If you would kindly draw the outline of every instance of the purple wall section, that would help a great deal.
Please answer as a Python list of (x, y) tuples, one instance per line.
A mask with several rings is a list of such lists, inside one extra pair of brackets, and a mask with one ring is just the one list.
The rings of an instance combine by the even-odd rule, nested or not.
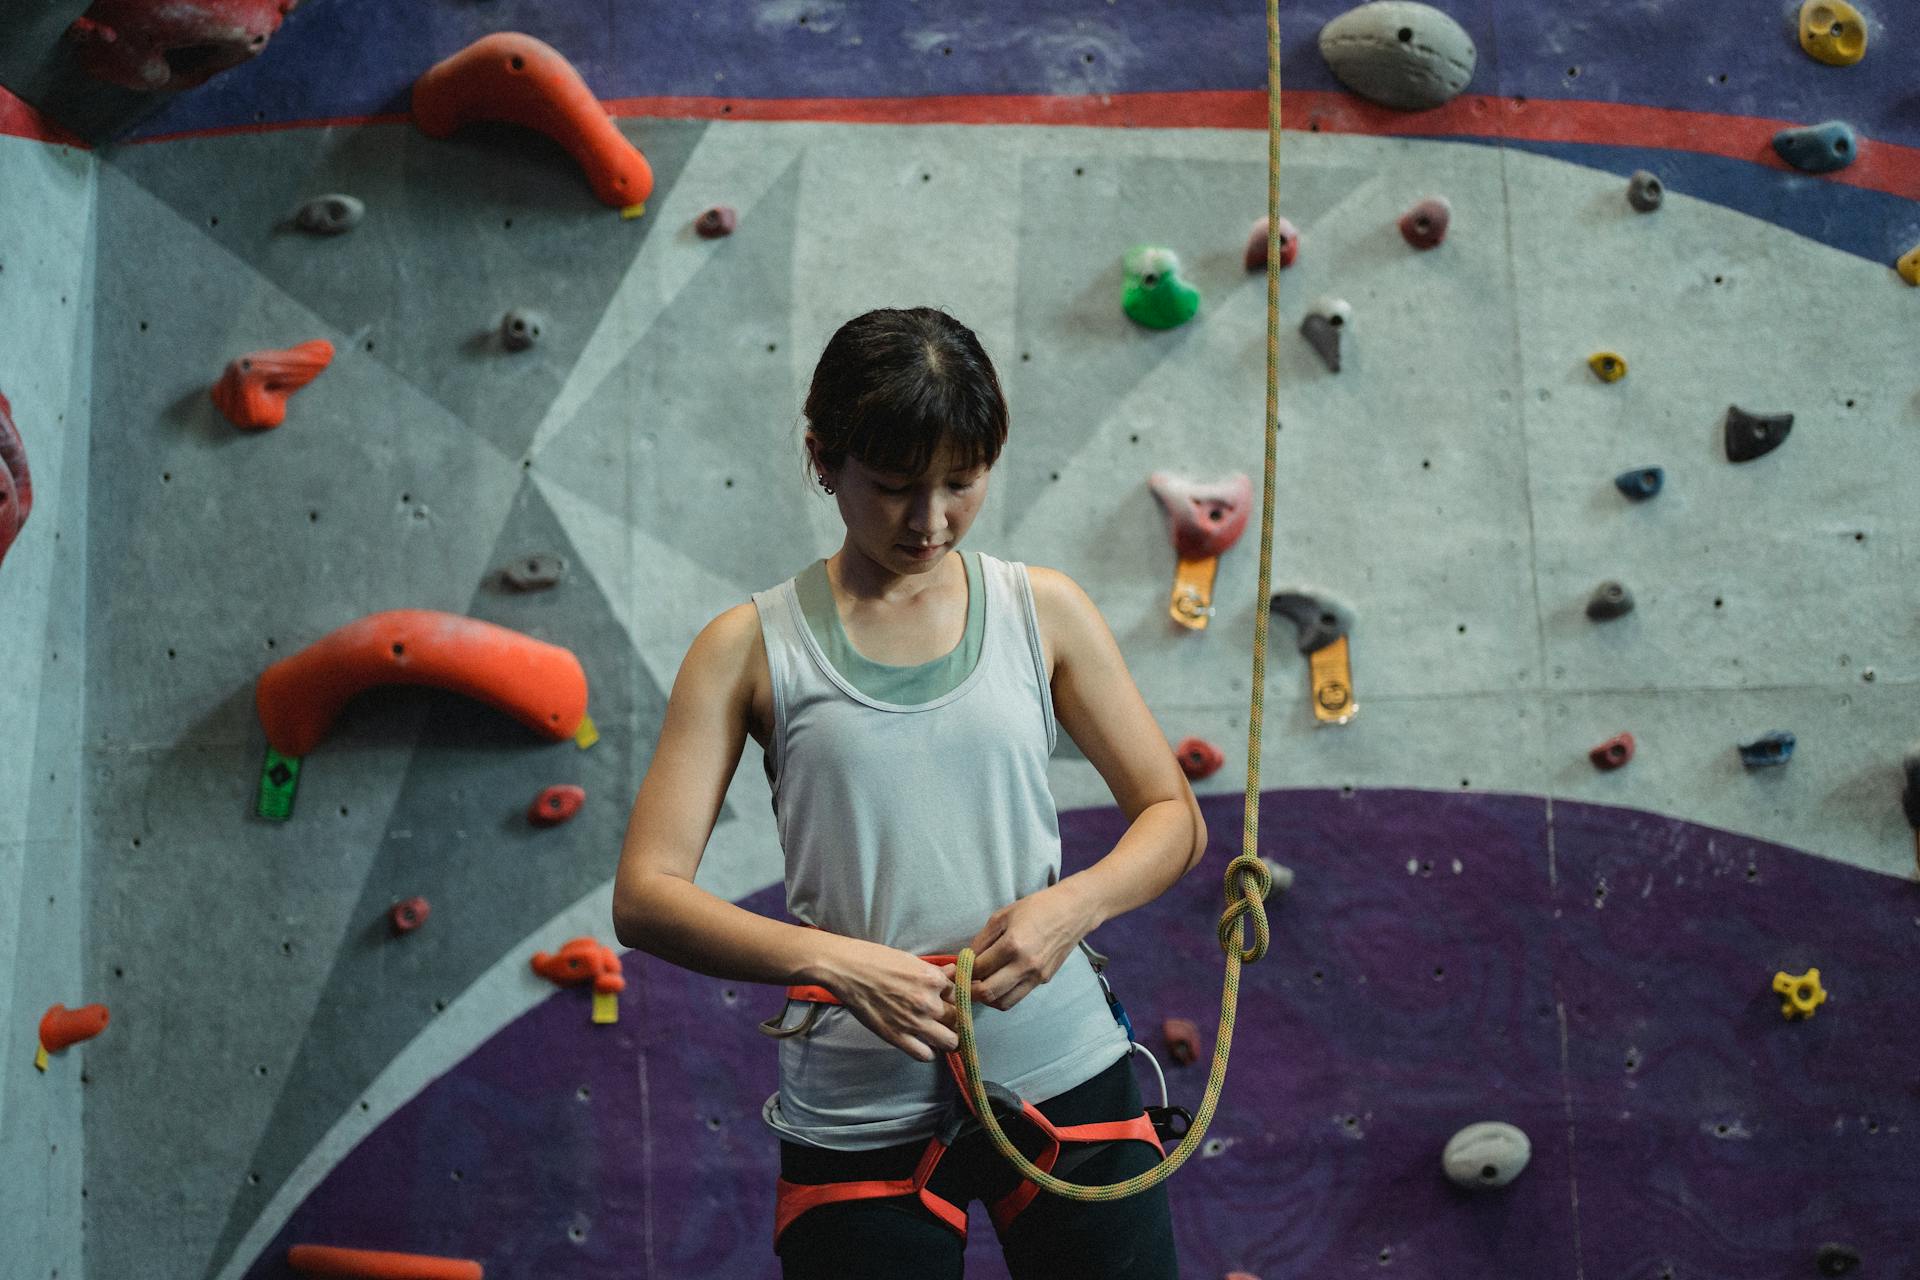
[[(1294, 894), (1271, 903), (1272, 951), (1244, 974), (1240, 1020), (1212, 1155), (1192, 1160), (1171, 1183), (1184, 1275), (1465, 1277), (1810, 1277), (1819, 1245), (1840, 1240), (1862, 1250), (1867, 1277), (1920, 1275), (1914, 1204), (1920, 1203), (1920, 1000), (1911, 974), (1920, 938), (1920, 889), (1777, 845), (1638, 811), (1496, 794), (1273, 791), (1262, 799), (1262, 851), (1296, 869)], [(769, 1244), (776, 1143), (757, 1113), (775, 1083), (772, 1047), (752, 1026), (775, 1007), (773, 991), (701, 978), (634, 952), (618, 1026), (592, 1027), (584, 993), (560, 992), (505, 1029), (381, 1125), (322, 1182), (248, 1274), (256, 1280), (285, 1276), (285, 1246), (303, 1241), (476, 1257), (494, 1278), (777, 1276)], [(1219, 1006), (1219, 872), (1239, 838), (1238, 800), (1204, 800), (1215, 844), (1204, 869), (1096, 937), (1141, 1034), (1156, 1043), (1160, 1019), (1179, 1014), (1211, 1028)], [(1455, 1190), (1439, 1172), (1439, 1151), (1456, 1128), (1480, 1119), (1506, 1119), (1530, 1133), (1534, 1162), (1509, 1189), (1477, 1196)], [(1786, 1023), (1768, 986), (1775, 969), (1817, 965), (1832, 996), (1811, 1021)], [(1105, 853), (1125, 825), (1114, 810), (1062, 815), (1069, 869)], [(976, 1206), (969, 1275), (1005, 1275)], [(1168, 1071), (1175, 1102), (1197, 1104), (1205, 1061)], [(777, 887), (744, 904), (777, 914)]]

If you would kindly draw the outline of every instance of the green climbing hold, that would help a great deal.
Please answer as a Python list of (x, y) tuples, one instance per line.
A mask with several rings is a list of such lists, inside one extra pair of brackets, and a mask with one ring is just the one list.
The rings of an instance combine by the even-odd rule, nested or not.
[(1136, 323), (1155, 329), (1169, 329), (1184, 323), (1196, 315), (1201, 299), (1199, 291), (1179, 276), (1179, 259), (1172, 250), (1153, 246), (1136, 246), (1127, 253), (1124, 262), (1123, 310)]

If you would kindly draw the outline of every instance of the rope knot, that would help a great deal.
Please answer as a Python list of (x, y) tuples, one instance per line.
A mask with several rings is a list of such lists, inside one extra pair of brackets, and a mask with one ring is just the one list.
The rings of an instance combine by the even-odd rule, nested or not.
[[(1264, 910), (1264, 902), (1271, 888), (1271, 872), (1257, 856), (1242, 853), (1229, 862), (1225, 872), (1226, 890), (1229, 904), (1220, 921), (1218, 936), (1222, 949), (1231, 955), (1237, 950), (1242, 963), (1253, 963), (1264, 957), (1269, 943), (1268, 923)], [(1252, 947), (1240, 948), (1242, 933), (1235, 927), (1244, 919), (1252, 928), (1254, 939)]]

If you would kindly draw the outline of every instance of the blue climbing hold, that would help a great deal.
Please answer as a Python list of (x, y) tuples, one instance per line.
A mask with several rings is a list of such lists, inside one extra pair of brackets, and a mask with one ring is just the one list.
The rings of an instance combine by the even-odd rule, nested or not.
[(1821, 124), (1785, 129), (1774, 135), (1773, 142), (1774, 150), (1786, 163), (1805, 172), (1823, 174), (1845, 168), (1856, 159), (1859, 150), (1853, 129), (1843, 121), (1830, 121)]
[(1743, 765), (1751, 768), (1784, 765), (1791, 759), (1796, 741), (1792, 733), (1784, 731), (1772, 731), (1750, 743), (1740, 744), (1738, 748)]
[(1623, 495), (1637, 501), (1651, 498), (1660, 493), (1664, 482), (1664, 469), (1657, 466), (1628, 470), (1615, 477), (1614, 483)]

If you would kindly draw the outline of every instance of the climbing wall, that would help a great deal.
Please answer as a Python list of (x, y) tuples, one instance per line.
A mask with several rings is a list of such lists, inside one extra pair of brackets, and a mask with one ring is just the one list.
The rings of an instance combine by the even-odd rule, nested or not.
[[(36, 515), (0, 570), (14, 714), (34, 749), (0, 754), (0, 953), (23, 957), (5, 982), (0, 1212), (33, 1205), (24, 1276), (63, 1272), (90, 1276), (280, 1277), (297, 1241), (474, 1257), (494, 1275), (770, 1275), (772, 1056), (753, 1032), (770, 992), (703, 980), (631, 952), (616, 1026), (532, 974), (529, 959), (581, 934), (611, 941), (608, 880), (680, 659), (705, 621), (839, 545), (839, 522), (802, 480), (798, 411), (814, 359), (837, 324), (870, 306), (940, 304), (978, 331), (1007, 384), (1015, 426), (970, 546), (1071, 573), (1099, 603), (1168, 739), (1208, 738), (1228, 765), (1200, 783), (1214, 841), (1207, 868), (1099, 936), (1148, 1041), (1163, 1016), (1213, 1018), (1218, 868), (1235, 849), (1257, 567), (1253, 531), (1223, 557), (1206, 631), (1169, 623), (1174, 556), (1147, 474), (1260, 475), (1266, 287), (1240, 256), (1266, 185), (1261, 21), (1251, 5), (975, 5), (956, 18), (878, 2), (689, 10), (667, 31), (626, 12), (307, 0), (255, 59), (179, 95), (75, 94), (59, 50), (0, 77), (90, 128), (96, 151), (0, 136), (0, 306), (29, 343), (0, 348), (0, 374), (36, 462)], [(1302, 243), (1283, 278), (1276, 586), (1308, 586), (1351, 605), (1355, 719), (1318, 729), (1289, 623), (1276, 618), (1266, 693), (1264, 851), (1300, 873), (1247, 990), (1217, 1143), (1173, 1182), (1185, 1272), (1710, 1276), (1811, 1273), (1819, 1244), (1846, 1241), (1881, 1275), (1920, 1266), (1899, 1228), (1920, 1159), (1900, 1062), (1911, 1061), (1914, 837), (1900, 811), (1901, 753), (1920, 733), (1913, 574), (1914, 291), (1889, 268), (1920, 236), (1920, 151), (1890, 7), (1858, 67), (1821, 67), (1797, 47), (1788, 6), (1764, 19), (1715, 0), (1646, 30), (1507, 1), (1446, 6), (1480, 48), (1463, 97), (1410, 117), (1346, 93), (1314, 45), (1343, 4), (1286, 5), (1288, 112), (1282, 204)], [(469, 615), (576, 653), (598, 741), (552, 741), (453, 693), (401, 688), (359, 698), (304, 763), (290, 820), (259, 819), (258, 674), (358, 616), (406, 607)], [(655, 171), (645, 215), (619, 219), (552, 141), (500, 124), (429, 140), (404, 115), (415, 75), (491, 29), (528, 30), (565, 51)], [(777, 914), (780, 861), (759, 758), (748, 751), (700, 871), (709, 890)], [(229, 360), (319, 338), (335, 355), (270, 432), (238, 432), (207, 395)], [(1469, 1199), (1439, 1173), (1446, 1137), (1485, 1118), (1522, 1126), (1534, 1161), (1505, 1192)], [(1202, 302), (1186, 325), (1151, 331), (1122, 312), (1122, 255), (1143, 243), (1173, 249)], [(1064, 734), (1051, 772), (1076, 866), (1119, 838), (1110, 794)], [(1857, 165), (1823, 177), (1788, 170), (1768, 144), (1778, 127), (1840, 117), (1865, 141)], [(110, 1029), (33, 1070), (34, 1022), (51, 1001), (109, 1003)], [(1731, 464), (1721, 428), (1730, 405), (1796, 417), (1777, 451)], [(1772, 974), (1816, 966), (1833, 995), (1809, 1022), (1782, 1019)], [(365, 202), (359, 226), (325, 238), (291, 225), (300, 203), (331, 191)], [(1296, 330), (1328, 298), (1348, 306), (1337, 374)], [(551, 830), (528, 825), (527, 802), (552, 782), (584, 787), (581, 816)], [(1428, 196), (1452, 204), (1445, 242), (1422, 252), (1394, 224)], [(566, 561), (551, 590), (511, 591), (500, 570), (536, 552)], [(1747, 768), (1735, 747), (1779, 728), (1799, 742), (1786, 767)], [(1608, 579), (1632, 590), (1634, 612), (1596, 623), (1587, 600)], [(539, 314), (540, 342), (510, 351), (499, 326), (513, 308)], [(1613, 478), (1656, 465), (1662, 493), (1634, 503)], [(1627, 204), (1628, 173), (1664, 179), (1657, 212)], [(1626, 731), (1635, 759), (1604, 772), (1588, 751)], [(970, 1274), (997, 1274), (989, 1230), (977, 1214)], [(398, 936), (387, 910), (417, 894), (432, 915)], [(723, 240), (693, 230), (721, 202), (740, 216)], [(1172, 1072), (1173, 1101), (1196, 1105), (1202, 1066)], [(1629, 370), (1607, 383), (1587, 363), (1606, 350)]]

